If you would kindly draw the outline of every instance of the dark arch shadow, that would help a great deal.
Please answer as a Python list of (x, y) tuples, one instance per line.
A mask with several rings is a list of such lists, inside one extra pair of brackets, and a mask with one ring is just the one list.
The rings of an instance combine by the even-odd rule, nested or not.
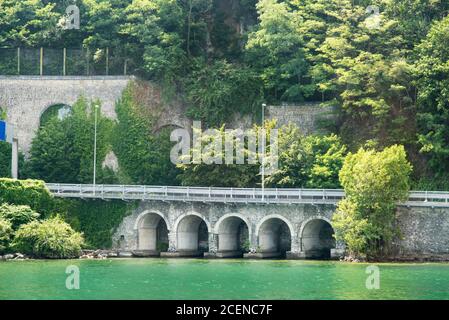
[(132, 253), (137, 256), (159, 256), (161, 252), (166, 252), (169, 246), (168, 229), (167, 225), (164, 219), (158, 214), (153, 212), (149, 212), (144, 215), (138, 223), (137, 229), (138, 235), (138, 250), (136, 250)]
[(242, 257), (244, 252), (245, 253), (249, 251), (250, 238), (249, 240), (249, 229), (247, 224), (244, 220), (237, 216), (229, 216), (222, 221), (218, 227), (218, 246), (217, 257), (225, 258), (236, 257)]
[(196, 215), (187, 215), (181, 219), (177, 227), (176, 233), (177, 237), (177, 251), (182, 252), (189, 252), (193, 255), (196, 252), (199, 256), (203, 253), (208, 251), (209, 231), (206, 223), (203, 219)]
[(331, 249), (335, 248), (335, 244), (334, 231), (330, 223), (322, 219), (317, 218), (307, 222), (303, 229), (301, 237), (301, 242), (302, 250), (305, 254), (305, 258), (310, 259), (331, 259)]
[(50, 120), (54, 118), (59, 118), (57, 119), (62, 120), (64, 119), (70, 115), (72, 111), (72, 107), (69, 105), (62, 103), (56, 103), (47, 107), (41, 114), (39, 120), (39, 125), (40, 127), (45, 125)]
[(259, 229), (258, 236), (258, 250), (262, 253), (280, 257), (286, 257), (286, 252), (291, 250), (291, 234), (290, 229), (286, 222), (278, 218), (273, 217), (263, 222)]

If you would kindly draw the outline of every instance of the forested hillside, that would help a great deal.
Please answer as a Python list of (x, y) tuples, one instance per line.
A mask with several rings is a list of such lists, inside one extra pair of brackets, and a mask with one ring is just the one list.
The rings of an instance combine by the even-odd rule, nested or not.
[[(80, 30), (66, 30), (56, 27), (67, 7), (73, 1), (37, 0), (0, 0), (0, 47), (88, 48), (98, 58), (104, 55), (106, 46), (116, 59), (126, 59), (134, 73), (143, 79), (150, 80), (181, 95), (188, 106), (187, 116), (202, 121), (204, 125), (218, 127), (227, 122), (233, 113), (258, 114), (262, 102), (276, 105), (285, 102), (296, 104), (306, 101), (316, 101), (337, 106), (339, 117), (336, 133), (328, 137), (298, 138), (296, 148), (285, 155), (282, 170), (270, 182), (274, 186), (338, 187), (337, 177), (345, 152), (358, 150), (362, 146), (379, 150), (395, 144), (404, 145), (413, 167), (414, 188), (448, 189), (449, 155), (449, 1), (443, 0), (151, 0), (87, 0), (75, 1), (81, 10)], [(150, 173), (158, 171), (158, 165), (145, 169), (130, 162), (122, 145), (120, 163), (126, 167), (136, 167), (126, 174), (128, 182), (163, 183), (162, 177)], [(372, 14), (365, 10), (370, 5), (379, 6), (379, 26), (374, 28), (366, 22)], [(179, 179), (196, 183), (216, 185), (220, 182), (194, 180), (185, 170)], [(175, 183), (173, 169), (161, 163), (171, 183)], [(124, 97), (119, 108), (126, 110), (135, 103)], [(33, 173), (35, 177), (46, 178), (52, 174)], [(318, 179), (306, 178), (318, 172), (322, 175)], [(301, 170), (301, 178), (293, 177)], [(288, 131), (287, 137), (298, 134)], [(76, 173), (81, 182), (83, 174)]]

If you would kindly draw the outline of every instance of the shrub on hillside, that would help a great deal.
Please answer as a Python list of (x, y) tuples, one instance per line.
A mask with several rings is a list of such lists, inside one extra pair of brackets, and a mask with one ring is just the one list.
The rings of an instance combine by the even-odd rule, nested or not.
[(4, 252), (5, 252), (9, 245), (9, 243), (13, 235), (13, 231), (11, 223), (7, 220), (2, 218), (0, 218), (0, 254)]
[(73, 258), (79, 256), (84, 242), (82, 234), (75, 231), (65, 222), (59, 216), (43, 221), (33, 221), (20, 227), (15, 236), (12, 246), (15, 250), (32, 256), (38, 258)]
[(29, 206), (23, 205), (11, 205), (6, 203), (0, 205), (0, 217), (10, 222), (14, 230), (17, 230), (22, 224), (26, 224), (35, 220), (39, 218), (40, 214), (31, 209)]

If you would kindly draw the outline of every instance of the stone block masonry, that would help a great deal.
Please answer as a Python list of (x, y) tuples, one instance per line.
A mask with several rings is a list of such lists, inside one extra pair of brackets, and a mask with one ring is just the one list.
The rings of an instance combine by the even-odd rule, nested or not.
[(80, 95), (84, 95), (87, 99), (99, 99), (102, 103), (102, 111), (104, 115), (112, 119), (116, 119), (115, 108), (115, 103), (128, 83), (134, 77), (117, 76), (98, 77), (58, 76), (5, 76), (0, 78), (0, 108), (6, 109), (7, 117), (8, 121), (16, 127), (15, 131), (19, 140), (19, 147), (21, 151), (27, 154), (30, 149), (32, 140), (38, 130), (40, 123), (40, 117), (46, 109), (55, 104), (62, 104), (73, 105)]
[[(316, 258), (339, 258), (344, 252), (344, 246), (340, 243), (336, 243), (333, 237), (332, 217), (336, 206), (327, 204), (287, 204), (211, 203), (150, 200), (142, 202), (132, 213), (123, 220), (113, 236), (113, 243), (115, 248), (123, 251), (134, 252), (138, 255), (145, 252), (158, 255), (163, 251), (162, 255), (167, 257), (202, 256), (219, 258), (226, 257), (242, 257), (244, 252), (248, 258), (266, 258), (285, 257), (293, 259)], [(399, 206), (397, 211), (401, 240), (395, 244), (395, 258), (409, 260), (444, 260), (449, 258), (449, 208), (414, 207)]]
[[(16, 127), (15, 131), (19, 139), (19, 149), (27, 155), (31, 147), (31, 143), (40, 125), (40, 117), (49, 107), (59, 104), (73, 105), (80, 95), (84, 95), (88, 100), (97, 99), (101, 100), (103, 114), (112, 119), (116, 119), (115, 104), (130, 81), (136, 79), (131, 76), (0, 76), (0, 107), (7, 112), (7, 120)], [(322, 107), (317, 103), (307, 103), (295, 106), (291, 105), (267, 106), (267, 119), (278, 119), (278, 126), (290, 123), (296, 124), (306, 135), (320, 130), (320, 120), (335, 121), (335, 116), (332, 108)], [(190, 129), (191, 121), (185, 114), (185, 104), (181, 101), (173, 101), (165, 107), (160, 115), (156, 129), (168, 126)], [(229, 127), (234, 128), (252, 128), (252, 123), (241, 119)]]
[(152, 252), (162, 245), (156, 239), (162, 239), (159, 232), (167, 232), (167, 252), (163, 256), (202, 256), (205, 248), (208, 257), (233, 257), (242, 256), (243, 252), (253, 253), (262, 257), (287, 256), (291, 258), (312, 257), (337, 257), (339, 246), (325, 230), (331, 228), (330, 219), (335, 209), (333, 205), (323, 205), (299, 204), (295, 205), (281, 204), (211, 203), (192, 202), (142, 201), (137, 209), (123, 220), (113, 236), (113, 243), (116, 249), (135, 252), (139, 255), (143, 252)]

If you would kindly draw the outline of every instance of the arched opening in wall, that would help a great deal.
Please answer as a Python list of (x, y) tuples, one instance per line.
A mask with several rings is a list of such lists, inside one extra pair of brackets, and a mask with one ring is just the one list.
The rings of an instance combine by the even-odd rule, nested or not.
[(200, 253), (208, 251), (209, 247), (209, 233), (208, 228), (206, 223), (203, 219), (198, 216), (194, 215), (186, 215), (179, 223), (177, 229), (177, 251), (199, 252)]
[(56, 118), (60, 120), (62, 120), (71, 115), (72, 110), (71, 106), (64, 104), (55, 104), (50, 106), (41, 114), (40, 119), (40, 126), (44, 126), (49, 121), (52, 119)]
[(152, 132), (157, 135), (163, 134), (166, 133), (171, 133), (173, 130), (180, 129), (186, 130), (183, 127), (176, 124), (163, 124), (161, 125), (156, 125)]
[(231, 216), (226, 218), (222, 221), (218, 227), (218, 253), (226, 257), (234, 257), (241, 256), (245, 253), (249, 251), (249, 231), (248, 226), (244, 220), (239, 217), (235, 216)]
[(167, 225), (165, 221), (159, 214), (150, 212), (144, 215), (139, 222), (138, 227), (138, 250), (144, 255), (157, 255), (158, 253), (167, 251), (169, 246), (168, 229)]
[(322, 219), (314, 219), (308, 222), (307, 222), (303, 229), (301, 237), (302, 251), (304, 251), (306, 258), (311, 259), (330, 259), (331, 255), (331, 249), (335, 248), (335, 244), (334, 231), (330, 223)]
[(259, 229), (258, 236), (258, 251), (262, 253), (277, 253), (281, 257), (286, 257), (286, 252), (291, 250), (291, 234), (290, 229), (286, 222), (281, 219), (277, 218), (270, 218), (262, 223)]

